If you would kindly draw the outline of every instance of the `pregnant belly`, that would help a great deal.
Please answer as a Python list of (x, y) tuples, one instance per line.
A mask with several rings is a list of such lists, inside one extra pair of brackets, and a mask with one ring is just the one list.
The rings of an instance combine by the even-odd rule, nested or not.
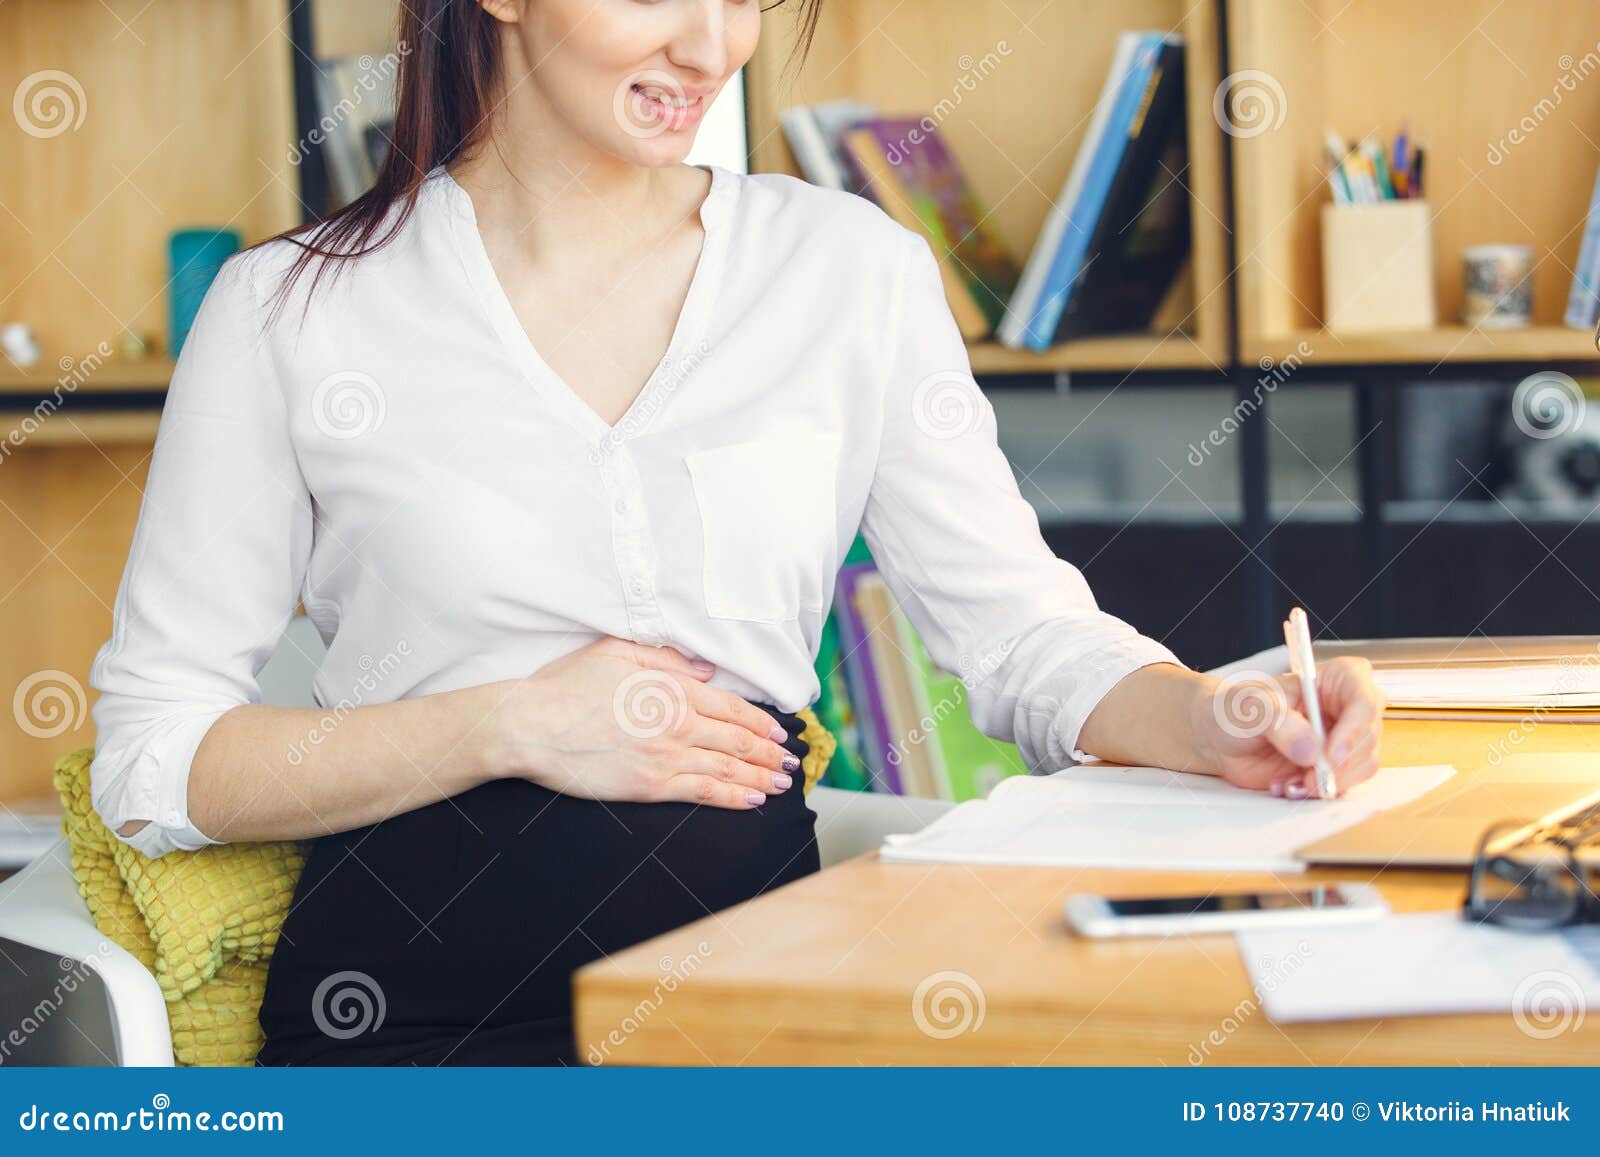
[(798, 786), (755, 811), (739, 812), (681, 804), (616, 804), (577, 799), (519, 782), (491, 784), (460, 798), (464, 813), (455, 879), (481, 899), (446, 913), (442, 931), (453, 937), (474, 938), (486, 954), (483, 974), (488, 985), (562, 989), (534, 1002), (550, 1006), (565, 1003), (565, 978), (581, 964), (736, 904), (817, 869), (812, 815)]
[[(798, 785), (755, 810), (737, 812), (683, 804), (606, 803), (567, 796), (521, 781), (499, 781), (372, 826), (316, 840), (271, 965), (262, 1021), (276, 1063), (342, 1048), (482, 1036), (499, 1028), (516, 1034), (541, 1025), (553, 1032), (571, 1015), (571, 975), (581, 965), (765, 892), (818, 869), (813, 816)], [(382, 998), (382, 1029), (346, 1044), (316, 1019), (331, 981), (352, 976)], [(800, 721), (779, 716), (794, 735)], [(803, 755), (804, 744), (792, 739), (789, 750)]]
[(813, 816), (798, 785), (756, 810), (736, 812), (676, 803), (604, 803), (561, 795), (522, 781), (495, 782), (367, 828), (323, 838), (315, 842), (272, 963), (263, 1023), (269, 1036), (316, 1038), (309, 1020), (318, 986), (337, 974), (357, 973), (385, 995), (385, 1035), (558, 1021), (570, 1015), (570, 974), (587, 962), (714, 913), (818, 869)]

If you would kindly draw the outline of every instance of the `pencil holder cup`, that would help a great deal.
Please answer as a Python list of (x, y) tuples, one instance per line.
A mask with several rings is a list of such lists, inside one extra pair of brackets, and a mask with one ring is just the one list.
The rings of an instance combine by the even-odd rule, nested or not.
[(1322, 214), (1322, 254), (1325, 326), (1329, 331), (1349, 333), (1430, 329), (1438, 323), (1433, 261), (1432, 216), (1426, 201), (1399, 200), (1360, 205), (1325, 205)]

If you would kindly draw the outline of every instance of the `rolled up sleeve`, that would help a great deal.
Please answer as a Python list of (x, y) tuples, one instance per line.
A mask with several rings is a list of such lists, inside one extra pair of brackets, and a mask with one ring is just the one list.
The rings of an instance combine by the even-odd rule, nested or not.
[(311, 502), (290, 441), (284, 398), (265, 336), (267, 309), (254, 279), (254, 253), (231, 258), (211, 286), (178, 361), (164, 407), (134, 539), (116, 599), (112, 635), (96, 656), (90, 682), (100, 694), (94, 709), (96, 750), (91, 772), (93, 803), (113, 833), (134, 820), (149, 823), (125, 842), (150, 856), (217, 843), (192, 824), (188, 804), (189, 775), (195, 752), (215, 721), (235, 706), (260, 701), (258, 676), (295, 608), (309, 557), (312, 527)]
[(885, 397), (884, 427), (879, 462), (863, 520), (863, 531), (887, 582), (937, 664), (963, 678), (974, 723), (989, 737), (1016, 743), (1032, 768), (1055, 769), (1080, 756), (1077, 739), (1087, 718), (1113, 686), (1140, 667), (1160, 663), (1181, 664), (1168, 648), (1099, 608), (1080, 570), (1051, 552), (997, 442), (993, 408), (973, 379), (966, 349), (946, 302), (936, 261), (924, 240), (908, 233), (899, 289), (899, 322), (890, 329), (895, 355)]

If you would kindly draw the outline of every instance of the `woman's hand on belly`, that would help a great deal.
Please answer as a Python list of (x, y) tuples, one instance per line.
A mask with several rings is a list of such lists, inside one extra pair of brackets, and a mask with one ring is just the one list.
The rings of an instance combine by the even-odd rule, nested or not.
[(696, 803), (739, 811), (761, 806), (769, 795), (790, 789), (800, 762), (779, 744), (787, 736), (772, 717), (732, 693), (706, 685), (715, 668), (668, 648), (648, 647), (608, 637), (561, 658), (529, 677), (491, 685), (495, 705), (487, 724), (490, 765), (499, 777), (520, 777), (562, 794), (607, 801)]

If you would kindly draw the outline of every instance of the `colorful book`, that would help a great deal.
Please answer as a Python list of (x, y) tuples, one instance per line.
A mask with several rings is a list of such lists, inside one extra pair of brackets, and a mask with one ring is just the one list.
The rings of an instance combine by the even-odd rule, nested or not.
[(1566, 326), (1583, 329), (1594, 329), (1600, 321), (1600, 174), (1597, 174), (1564, 319)]
[(859, 730), (843, 669), (843, 653), (840, 648), (837, 616), (830, 615), (823, 624), (815, 666), (820, 688), (814, 710), (820, 722), (836, 738), (835, 750), (820, 781), (829, 786), (847, 790), (861, 791), (870, 790), (870, 777), (861, 759)]
[(965, 339), (979, 341), (999, 326), (1018, 281), (1018, 268), (1001, 240), (985, 220), (987, 216), (938, 133), (916, 119), (873, 119), (845, 135), (846, 148), (872, 197), (899, 223), (924, 235), (938, 260), (950, 306)]
[(1015, 746), (983, 736), (971, 719), (966, 688), (959, 677), (939, 668), (871, 562), (843, 567), (835, 608), (850, 693), (861, 726), (863, 763), (869, 766), (874, 790), (958, 801), (984, 797), (1001, 779), (1029, 770)]
[(1008, 304), (1007, 312), (997, 332), (998, 339), (1009, 348), (1025, 348), (1028, 326), (1044, 292), (1053, 261), (1069, 222), (1072, 206), (1076, 204), (1093, 159), (1099, 150), (1119, 94), (1132, 67), (1140, 41), (1140, 33), (1124, 32), (1119, 35), (1110, 67), (1066, 181), (1046, 220), (1026, 263), (1016, 291)]
[(870, 562), (844, 565), (839, 572), (835, 609), (839, 630), (839, 644), (843, 654), (842, 667), (858, 724), (860, 756), (873, 790), (903, 795), (900, 770), (885, 759), (888, 724), (873, 665), (868, 637), (855, 596), (858, 584), (867, 576), (876, 576), (876, 569)]
[(869, 103), (852, 100), (836, 100), (809, 106), (795, 106), (781, 111), (779, 119), (786, 139), (804, 178), (814, 185), (864, 194), (860, 179), (851, 163), (844, 144), (844, 134), (879, 114), (877, 107)]
[(1088, 247), (1128, 144), (1128, 132), (1142, 105), (1165, 37), (1157, 33), (1141, 34), (1131, 68), (1118, 93), (1102, 144), (1092, 159), (1079, 198), (1071, 208), (1068, 224), (1050, 267), (1039, 302), (1027, 330), (1027, 345), (1036, 350), (1049, 349), (1064, 310), (1089, 256)]
[(885, 767), (897, 772), (902, 794), (926, 798), (940, 798), (926, 745), (916, 741), (922, 715), (910, 675), (910, 665), (901, 649), (898, 609), (880, 574), (875, 571), (861, 575), (853, 595), (866, 633), (867, 649), (871, 656), (872, 674), (884, 707), (885, 727), (882, 736)]
[(929, 750), (942, 797), (957, 802), (985, 798), (998, 783), (1009, 776), (1030, 773), (1017, 746), (990, 738), (978, 729), (971, 716), (967, 688), (959, 676), (940, 669), (927, 653), (920, 638), (901, 615), (906, 627), (906, 651), (914, 666), (928, 708), (924, 716), (924, 736), (922, 740)]
[(1190, 195), (1184, 177), (1188, 166), (1184, 51), (1182, 43), (1172, 38), (1163, 43), (1142, 104), (1129, 128), (1122, 158), (1086, 251), (1086, 259), (1067, 298), (1052, 340), (1059, 342), (1093, 334), (1146, 330), (1170, 287), (1190, 249)]
[(1161, 33), (1133, 34), (1138, 39), (1126, 75), (1122, 75), (1100, 137), (1087, 157), (1081, 148), (1077, 162), (1086, 166), (1074, 200), (1065, 207), (1066, 219), (1040, 285), (1037, 302), (1031, 307), (1021, 334), (1021, 345), (1042, 351), (1053, 345), (1057, 328), (1088, 258), (1089, 246), (1126, 151), (1130, 131), (1143, 105), (1163, 47), (1171, 38)]

